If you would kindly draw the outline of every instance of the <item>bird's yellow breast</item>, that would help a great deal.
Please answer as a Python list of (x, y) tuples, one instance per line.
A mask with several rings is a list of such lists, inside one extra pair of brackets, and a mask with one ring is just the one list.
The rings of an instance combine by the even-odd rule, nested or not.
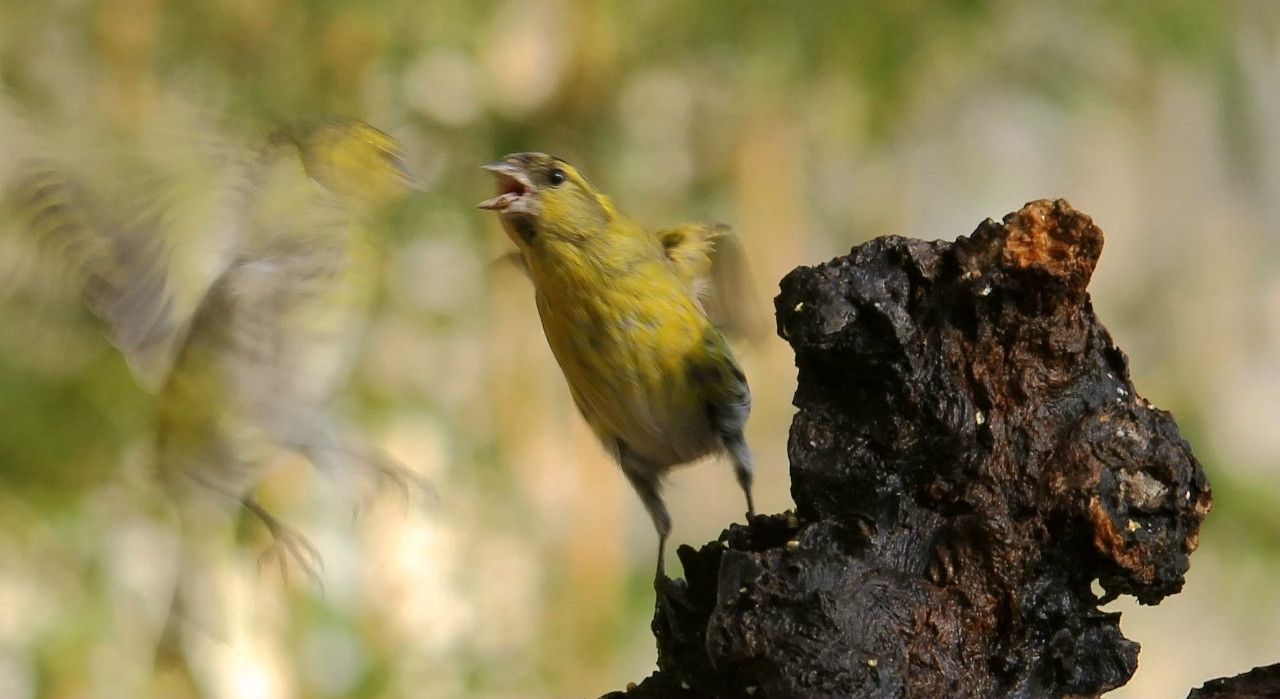
[(538, 308), (545, 334), (581, 412), (598, 436), (610, 449), (618, 439), (649, 460), (666, 465), (685, 462), (702, 456), (715, 447), (703, 400), (689, 379), (690, 361), (700, 353), (709, 323), (684, 284), (662, 259), (633, 260), (617, 268), (592, 264), (539, 263), (536, 258), (530, 262), (538, 289)]

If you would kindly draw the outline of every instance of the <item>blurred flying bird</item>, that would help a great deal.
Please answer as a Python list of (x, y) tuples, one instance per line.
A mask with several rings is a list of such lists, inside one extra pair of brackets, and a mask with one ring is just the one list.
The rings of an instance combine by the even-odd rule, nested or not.
[(751, 401), (746, 379), (709, 311), (746, 335), (758, 334), (762, 325), (751, 312), (749, 289), (715, 288), (716, 249), (727, 250), (737, 271), (723, 276), (726, 284), (746, 284), (742, 255), (726, 225), (687, 224), (651, 233), (620, 212), (569, 163), (543, 153), (520, 153), (483, 166), (498, 177), (498, 195), (478, 205), (497, 213), (536, 289), (536, 304), (547, 340), (565, 376), (577, 407), (634, 488), (652, 519), (659, 538), (655, 586), (665, 582), (665, 546), (672, 523), (661, 494), (662, 477), (672, 468), (711, 454), (727, 454), (746, 500), (748, 518), (754, 516), (751, 455), (742, 435)]
[(182, 550), (168, 642), (174, 642), (178, 624), (193, 624), (209, 636), (221, 635), (218, 584), (210, 568), (231, 542), (239, 507), (259, 517), (273, 535), (273, 549), (285, 567), (290, 557), (314, 577), (320, 564), (315, 548), (257, 504), (251, 491), (274, 459), (287, 450), (301, 453), (319, 468), (356, 463), (405, 485), (416, 480), (413, 474), (366, 444), (341, 437), (329, 407), (347, 376), (355, 345), (379, 275), (369, 227), (376, 213), (415, 188), (396, 140), (359, 120), (327, 118), (304, 121), (280, 130), (257, 150), (199, 134), (182, 143), (166, 142), (165, 130), (152, 130), (147, 147), (87, 149), (71, 156), (33, 158), (16, 167), (6, 189), (7, 226), (26, 233), (44, 252), (65, 261), (86, 300), (145, 385), (156, 388), (156, 457), (160, 484), (172, 503), (179, 522)]

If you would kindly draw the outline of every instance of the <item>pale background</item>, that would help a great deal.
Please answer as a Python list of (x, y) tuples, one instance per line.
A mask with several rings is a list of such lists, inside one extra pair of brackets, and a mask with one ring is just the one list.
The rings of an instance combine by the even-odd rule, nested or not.
[[(1179, 697), (1204, 680), (1280, 660), (1280, 111), (1280, 7), (1270, 2), (1032, 3), (968, 0), (898, 3), (706, 3), (533, 0), (436, 2), (289, 0), (40, 2), (0, 0), (0, 78), (8, 99), (39, 115), (127, 121), (145, 113), (159, 94), (178, 94), (248, 125), (246, 140), (296, 116), (327, 112), (359, 116), (403, 139), (427, 188), (387, 230), (392, 263), (345, 405), (370, 437), (434, 481), (440, 504), (384, 493), (354, 517), (359, 501), (297, 463), (284, 465), (264, 486), (263, 500), (310, 535), (326, 556), (325, 590), (252, 566), (263, 535), (249, 526), (239, 644), (226, 663), (237, 697), (596, 697), (653, 670), (650, 579), (655, 537), (642, 508), (577, 416), (537, 323), (527, 282), (513, 270), (489, 264), (510, 248), (490, 215), (473, 209), (493, 188), (478, 164), (517, 150), (548, 150), (576, 163), (625, 210), (654, 226), (692, 218), (732, 223), (749, 249), (765, 305), (793, 266), (821, 262), (881, 233), (949, 239), (1038, 197), (1064, 197), (1103, 227), (1108, 241), (1091, 289), (1097, 313), (1129, 356), (1138, 392), (1173, 414), (1210, 475), (1216, 498), (1183, 592), (1150, 609), (1119, 600), (1124, 632), (1143, 646), (1136, 678), (1112, 697)], [(146, 473), (150, 401), (87, 315), (73, 306), (38, 310), (0, 298), (0, 697), (108, 697), (148, 666), (150, 649), (119, 635), (122, 599), (164, 589), (165, 536), (130, 509), (125, 474)], [(775, 338), (742, 353), (756, 401), (747, 437), (758, 457), (757, 505), (765, 513), (789, 507), (785, 451), (795, 373), (787, 345)], [(669, 484), (675, 543), (701, 544), (742, 516), (741, 496), (725, 463), (682, 470)]]

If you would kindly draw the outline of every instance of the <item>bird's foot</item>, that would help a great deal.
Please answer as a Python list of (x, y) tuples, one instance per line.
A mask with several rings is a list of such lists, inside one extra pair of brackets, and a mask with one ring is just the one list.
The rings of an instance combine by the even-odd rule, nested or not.
[(689, 598), (687, 582), (682, 578), (673, 579), (665, 575), (665, 573), (661, 573), (653, 580), (658, 606), (677, 606), (687, 611), (695, 611), (695, 606)]
[(368, 448), (366, 452), (366, 461), (373, 471), (379, 490), (386, 484), (390, 484), (398, 490), (407, 504), (415, 492), (425, 496), (429, 504), (434, 506), (439, 504), (439, 495), (429, 480), (424, 476), (409, 468), (390, 455), (377, 448)]
[(324, 567), (323, 558), (318, 548), (297, 530), (285, 524), (265, 510), (261, 505), (251, 498), (246, 498), (243, 502), (244, 507), (255, 515), (261, 520), (273, 537), (272, 545), (260, 555), (258, 563), (260, 569), (270, 557), (274, 557), (279, 565), (284, 579), (288, 579), (291, 558), (310, 580), (323, 590), (322, 574)]

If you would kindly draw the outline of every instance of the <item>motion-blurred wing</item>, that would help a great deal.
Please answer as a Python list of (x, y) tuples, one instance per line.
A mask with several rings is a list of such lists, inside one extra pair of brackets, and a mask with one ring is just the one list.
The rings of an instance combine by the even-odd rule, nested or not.
[(211, 584), (222, 563), (223, 547), (230, 543), (229, 508), (239, 500), (265, 523), (278, 544), (282, 565), (290, 559), (313, 576), (320, 561), (309, 545), (247, 497), (279, 449), (299, 450), (320, 468), (358, 462), (394, 478), (408, 471), (338, 437), (328, 416), (329, 403), (347, 377), (360, 326), (377, 280), (378, 256), (366, 230), (370, 214), (394, 187), (407, 192), (398, 163), (389, 158), (364, 159), (364, 152), (380, 153), (379, 145), (362, 140), (372, 128), (347, 121), (344, 127), (281, 132), (255, 152), (238, 244), (229, 263), (205, 293), (157, 401), (158, 463), (181, 520), (183, 558), (179, 571), (179, 584), (165, 640), (168, 648), (185, 639), (189, 644), (203, 637), (217, 639), (228, 591)]
[(114, 141), (45, 138), (34, 156), (18, 164), (5, 183), (6, 227), (26, 236), (40, 257), (55, 258), (71, 273), (88, 306), (106, 324), (108, 334), (144, 384), (154, 389), (165, 378), (184, 330), (210, 285), (225, 269), (239, 236), (249, 153), (209, 133), (199, 124), (159, 116), (154, 124), (139, 128), (135, 136)]
[(691, 286), (711, 320), (728, 335), (754, 341), (760, 340), (766, 333), (766, 321), (751, 274), (745, 251), (729, 226), (717, 223), (690, 223), (659, 230), (657, 235), (671, 265)]
[[(208, 415), (211, 400), (226, 414), (242, 411), (241, 421), (265, 428), (288, 446), (302, 446), (314, 437), (309, 426), (345, 380), (362, 323), (377, 286), (380, 257), (368, 231), (370, 201), (349, 195), (353, 188), (329, 187), (312, 178), (304, 164), (311, 143), (275, 138), (258, 152), (252, 177), (253, 197), (244, 211), (242, 239), (230, 263), (207, 292), (196, 313), (161, 398), (162, 410), (168, 411), (160, 423), (174, 429), (194, 416)], [(241, 492), (248, 484), (228, 484), (229, 492)], [(352, 177), (369, 178), (366, 172), (354, 172)]]

